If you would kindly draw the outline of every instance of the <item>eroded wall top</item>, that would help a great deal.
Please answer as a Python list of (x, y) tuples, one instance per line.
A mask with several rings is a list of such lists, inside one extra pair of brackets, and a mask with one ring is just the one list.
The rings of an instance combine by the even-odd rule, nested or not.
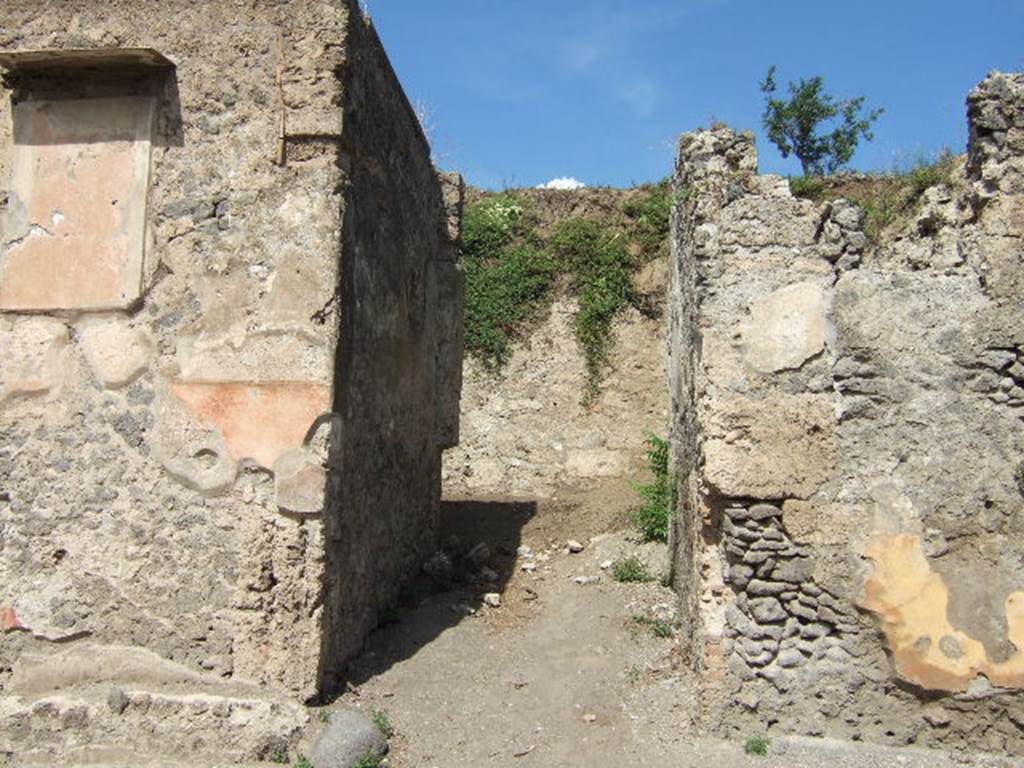
[(1024, 300), (1024, 187), (1024, 76), (995, 73), (968, 97), (971, 145), (947, 181), (924, 192), (912, 213), (871, 240), (860, 207), (840, 198), (819, 204), (793, 197), (785, 178), (757, 175), (753, 137), (722, 127), (682, 137), (680, 152), (673, 306), (675, 445), (691, 515), (692, 557), (683, 559), (683, 578), (701, 587), (702, 654), (721, 679), (708, 676), (709, 697), (737, 705), (725, 710), (736, 721), (778, 710), (785, 727), (820, 734), (822, 713), (833, 732), (992, 745), (1001, 750), (1020, 747), (1019, 731), (1005, 723), (1020, 717), (1024, 640), (1020, 634), (1024, 437)]

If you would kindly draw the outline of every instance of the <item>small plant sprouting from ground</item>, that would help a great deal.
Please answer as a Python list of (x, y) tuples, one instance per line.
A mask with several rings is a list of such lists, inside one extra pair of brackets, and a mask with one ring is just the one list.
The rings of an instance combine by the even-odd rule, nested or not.
[(283, 745), (278, 745), (273, 748), (268, 755), (268, 759), (271, 763), (285, 765), (290, 764), (289, 752), (287, 747)]
[(671, 452), (669, 441), (649, 432), (646, 436), (648, 467), (653, 476), (653, 482), (646, 484), (635, 483), (634, 488), (643, 501), (631, 514), (632, 521), (638, 528), (646, 541), (667, 542), (670, 522), (676, 505), (676, 487), (675, 474), (670, 470)]
[(645, 583), (655, 580), (647, 566), (641, 559), (635, 556), (631, 556), (614, 561), (612, 568), (612, 575), (616, 581), (624, 583)]
[(322, 723), (330, 723), (332, 714), (328, 709), (322, 709), (319, 714), (319, 718)]
[(754, 735), (747, 739), (744, 746), (744, 751), (748, 754), (760, 756), (767, 756), (770, 745), (770, 740), (761, 735)]
[(390, 721), (388, 716), (384, 711), (378, 710), (374, 710), (372, 714), (372, 721), (384, 737), (389, 739), (394, 735), (395, 731)]
[(304, 755), (300, 753), (297, 755), (296, 760), (294, 764), (295, 768), (314, 768), (312, 762)]
[(379, 768), (383, 758), (375, 753), (371, 751), (365, 754), (354, 764), (353, 768)]
[(633, 617), (633, 622), (637, 625), (649, 629), (655, 637), (665, 639), (673, 637), (675, 632), (675, 628), (672, 622), (640, 615)]

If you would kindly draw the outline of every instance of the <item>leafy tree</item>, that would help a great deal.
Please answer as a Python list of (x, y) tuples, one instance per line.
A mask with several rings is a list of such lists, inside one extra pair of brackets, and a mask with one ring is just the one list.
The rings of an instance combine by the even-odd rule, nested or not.
[[(765, 94), (766, 104), (762, 119), (771, 141), (776, 144), (784, 158), (793, 153), (800, 160), (805, 176), (831, 174), (850, 161), (861, 137), (869, 141), (874, 138), (870, 128), (882, 113), (883, 109), (864, 110), (864, 96), (840, 101), (824, 92), (824, 81), (820, 76), (788, 83), (790, 98), (786, 100), (775, 97), (777, 86), (775, 79), (776, 66), (771, 66), (760, 90)], [(829, 133), (819, 132), (826, 124), (838, 119), (840, 124)]]

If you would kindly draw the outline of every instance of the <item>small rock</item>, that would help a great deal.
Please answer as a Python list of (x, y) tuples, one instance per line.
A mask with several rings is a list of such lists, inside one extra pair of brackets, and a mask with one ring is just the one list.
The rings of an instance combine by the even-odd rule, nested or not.
[(313, 765), (319, 768), (351, 768), (367, 757), (380, 758), (388, 751), (387, 740), (378, 727), (368, 718), (361, 713), (350, 710), (335, 710), (332, 714), (330, 721), (313, 748), (310, 757)]
[(422, 569), (425, 574), (434, 578), (446, 578), (452, 573), (452, 562), (448, 555), (443, 551), (438, 551), (423, 565)]
[(614, 562), (613, 560), (606, 560), (601, 562), (599, 566), (601, 570), (607, 570), (611, 568)]
[(584, 545), (579, 542), (575, 540), (570, 539), (567, 543), (567, 548), (570, 554), (576, 554), (581, 553), (585, 549)]
[(522, 571), (530, 573), (536, 571), (537, 567), (536, 563), (530, 562), (522, 564), (521, 569)]
[(596, 576), (584, 576), (580, 575), (582, 576), (577, 576), (572, 580), (578, 585), (584, 586), (597, 583), (600, 581), (600, 577)]
[(534, 554), (532, 548), (526, 545), (522, 545), (517, 548), (516, 552), (517, 556), (528, 559), (533, 558)]
[(109, 692), (107, 698), (107, 704), (109, 709), (114, 713), (118, 715), (122, 714), (129, 705), (129, 700), (122, 688), (114, 687)]
[(597, 716), (591, 713), (586, 713), (588, 714), (584, 714), (582, 718), (584, 722), (588, 723), (593, 723), (597, 721)]
[(499, 593), (488, 593), (484, 595), (483, 600), (485, 604), (492, 608), (499, 608), (501, 605), (501, 597)]
[(763, 597), (750, 600), (750, 610), (751, 614), (756, 621), (763, 623), (768, 623), (781, 622), (787, 618), (787, 614), (778, 600), (772, 597)]
[(778, 656), (778, 664), (783, 668), (796, 668), (804, 665), (808, 659), (798, 650), (794, 647), (785, 649), (780, 652)]
[(480, 542), (469, 551), (466, 556), (467, 560), (477, 567), (481, 567), (487, 563), (491, 557), (491, 551), (489, 546), (484, 542)]

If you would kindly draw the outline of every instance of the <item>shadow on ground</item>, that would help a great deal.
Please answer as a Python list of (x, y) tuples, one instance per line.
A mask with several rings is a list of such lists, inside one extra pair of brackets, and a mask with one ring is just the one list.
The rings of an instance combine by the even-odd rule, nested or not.
[(443, 502), (439, 553), (424, 566), (423, 572), (412, 576), (404, 589), (400, 603), (375, 632), (368, 638), (364, 651), (349, 667), (347, 683), (357, 687), (396, 664), (410, 658), (444, 632), (480, 610), (488, 593), (502, 593), (514, 574), (523, 529), (537, 512), (537, 502), (518, 500), (451, 500)]

